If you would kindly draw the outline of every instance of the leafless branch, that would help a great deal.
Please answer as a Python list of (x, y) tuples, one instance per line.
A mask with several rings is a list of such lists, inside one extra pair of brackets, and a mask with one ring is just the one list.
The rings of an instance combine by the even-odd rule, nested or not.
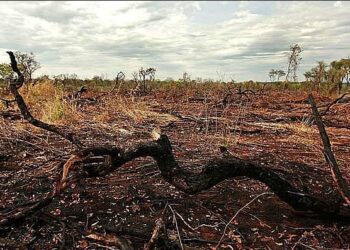
[(313, 115), (319, 131), (320, 137), (321, 137), (324, 149), (323, 153), (328, 164), (329, 164), (333, 179), (335, 182), (338, 190), (345, 202), (350, 206), (350, 191), (342, 175), (332, 150), (331, 144), (327, 133), (321, 117), (318, 111), (316, 104), (312, 95), (313, 94), (309, 94), (308, 99), (312, 107), (312, 109)]
[(74, 134), (54, 125), (45, 123), (33, 117), (29, 111), (27, 106), (23, 98), (18, 90), (23, 85), (24, 81), (24, 77), (18, 68), (16, 60), (12, 51), (8, 51), (11, 61), (11, 65), (12, 69), (17, 75), (17, 79), (9, 84), (10, 90), (13, 95), (23, 117), (25, 119), (34, 126), (41, 128), (59, 135), (69, 141), (73, 144), (79, 148), (81, 148), (82, 144), (74, 135)]

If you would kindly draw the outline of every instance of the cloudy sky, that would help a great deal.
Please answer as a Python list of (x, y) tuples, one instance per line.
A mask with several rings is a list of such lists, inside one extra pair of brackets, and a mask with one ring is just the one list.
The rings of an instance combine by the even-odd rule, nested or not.
[(350, 2), (242, 2), (0, 2), (0, 62), (8, 62), (5, 50), (17, 50), (35, 53), (42, 66), (37, 75), (43, 74), (76, 73), (83, 78), (102, 74), (112, 79), (118, 71), (124, 71), (128, 78), (140, 67), (155, 67), (157, 71), (156, 77), (162, 79), (167, 77), (180, 78), (183, 72), (188, 72), (193, 78), (197, 77), (230, 80), (268, 80), (267, 72), (272, 68), (286, 69), (289, 44), (298, 43), (304, 48), (300, 74), (311, 67), (319, 60), (329, 61), (350, 56), (350, 23), (349, 12)]

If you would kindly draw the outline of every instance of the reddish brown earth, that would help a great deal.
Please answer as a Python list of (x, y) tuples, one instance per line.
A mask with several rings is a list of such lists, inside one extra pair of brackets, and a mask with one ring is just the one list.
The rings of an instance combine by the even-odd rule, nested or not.
[[(157, 127), (170, 138), (177, 159), (185, 167), (196, 170), (209, 159), (220, 155), (219, 147), (225, 145), (235, 156), (267, 166), (298, 187), (337, 205), (340, 201), (328, 167), (322, 154), (322, 146), (316, 126), (308, 123), (311, 112), (306, 93), (298, 91), (272, 91), (261, 94), (249, 94), (249, 99), (244, 96), (234, 95), (226, 108), (220, 102), (226, 94), (224, 90), (194, 92), (189, 95), (180, 91), (155, 91), (149, 95), (137, 98), (133, 102), (129, 96), (119, 99), (115, 96), (108, 97), (97, 104), (85, 105), (78, 108), (79, 118), (73, 122), (66, 122), (67, 128), (73, 130), (86, 145), (117, 145), (123, 148), (143, 140), (150, 140), (150, 132)], [(268, 188), (262, 183), (244, 178), (225, 181), (206, 192), (195, 195), (185, 195), (161, 179), (159, 170), (151, 158), (137, 159), (106, 177), (85, 179), (73, 185), (62, 196), (40, 212), (9, 228), (0, 228), (0, 242), (14, 243), (27, 242), (28, 249), (103, 249), (105, 244), (85, 237), (92, 233), (107, 233), (129, 239), (137, 250), (149, 240), (156, 221), (166, 207), (165, 216), (168, 239), (162, 234), (159, 249), (180, 249), (179, 234), (185, 249), (209, 249), (216, 246), (226, 225), (239, 209), (260, 193), (268, 192)], [(239, 213), (226, 232), (221, 249), (350, 249), (350, 220), (342, 218), (324, 218), (297, 213), (289, 206), (273, 195), (264, 195)], [(4, 209), (39, 197), (49, 191), (59, 173), (57, 160), (68, 159), (73, 149), (69, 143), (53, 134), (33, 127), (24, 120), (0, 118), (0, 155), (5, 156), (0, 159), (0, 208)], [(350, 183), (350, 133), (350, 104), (345, 102), (334, 105), (324, 118), (336, 157), (346, 180)], [(333, 98), (317, 97), (316, 101), (320, 105), (331, 102)]]

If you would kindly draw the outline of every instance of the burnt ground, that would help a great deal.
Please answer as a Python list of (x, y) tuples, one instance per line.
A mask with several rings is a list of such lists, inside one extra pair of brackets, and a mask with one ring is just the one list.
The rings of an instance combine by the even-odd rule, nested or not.
[[(311, 108), (307, 102), (307, 94), (300, 91), (273, 91), (245, 96), (234, 95), (225, 106), (221, 103), (226, 91), (183, 93), (179, 91), (158, 91), (133, 99), (126, 96), (108, 96), (98, 103), (78, 105), (75, 119), (62, 122), (69, 129), (75, 132), (86, 145), (114, 145), (126, 147), (142, 140), (150, 140), (150, 132), (156, 127), (170, 137), (177, 160), (185, 167), (195, 171), (208, 160), (220, 155), (219, 147), (223, 145), (235, 156), (261, 164), (274, 170), (296, 186), (338, 206), (340, 199), (333, 183), (329, 169), (322, 154), (322, 146), (316, 126), (310, 123)], [(185, 249), (208, 249), (216, 247), (226, 225), (239, 209), (259, 194), (269, 190), (264, 184), (244, 177), (225, 181), (209, 190), (196, 195), (187, 195), (178, 191), (162, 179), (157, 167), (150, 157), (133, 161), (107, 176), (82, 180), (74, 184), (58, 199), (41, 211), (8, 228), (0, 228), (0, 244), (6, 245), (5, 249), (17, 248), (42, 249), (118, 249), (86, 236), (95, 232), (129, 239), (135, 249), (140, 249), (149, 240), (157, 218), (161, 215), (165, 207), (165, 225), (158, 246), (164, 249), (181, 249), (178, 234)], [(273, 195), (264, 195), (240, 212), (227, 229), (221, 248), (226, 249), (350, 249), (350, 220), (335, 217), (323, 218), (299, 213)], [(0, 185), (1, 191), (0, 208), (5, 209), (40, 197), (50, 190), (59, 173), (58, 162), (68, 158), (73, 149), (66, 141), (46, 131), (33, 127), (17, 117), (4, 115), (0, 120)], [(346, 102), (334, 105), (324, 118), (337, 160), (346, 179), (350, 183), (349, 153), (350, 149), (350, 104)], [(318, 96), (316, 100), (319, 105), (329, 103), (332, 98)], [(19, 112), (13, 107), (13, 113)]]

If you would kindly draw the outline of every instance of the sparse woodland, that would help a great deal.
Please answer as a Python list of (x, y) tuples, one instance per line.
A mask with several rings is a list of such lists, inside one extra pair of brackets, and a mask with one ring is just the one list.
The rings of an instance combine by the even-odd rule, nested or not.
[[(344, 249), (350, 248), (350, 165), (350, 95), (346, 86), (339, 85), (348, 75), (335, 76), (347, 66), (347, 61), (334, 62), (326, 76), (321, 76), (321, 64), (306, 75), (311, 78), (302, 85), (286, 81), (277, 83), (228, 83), (220, 82), (200, 83), (191, 81), (187, 73), (181, 81), (170, 81), (163, 84), (155, 80), (156, 68), (140, 69), (133, 80), (127, 81), (123, 72), (118, 73), (114, 81), (107, 82), (100, 76), (89, 82), (80, 80), (76, 76), (60, 75), (51, 80), (47, 77), (32, 79), (32, 71), (25, 69), (12, 52), (8, 52), (10, 63), (8, 86), (1, 90), (0, 131), (0, 185), (2, 193), (0, 203), (0, 248), (7, 249), (323, 249), (331, 248)], [(269, 75), (272, 80), (285, 76), (295, 78), (299, 58), (295, 56), (287, 73), (272, 69)], [(332, 79), (330, 85), (326, 85), (327, 79)]]

